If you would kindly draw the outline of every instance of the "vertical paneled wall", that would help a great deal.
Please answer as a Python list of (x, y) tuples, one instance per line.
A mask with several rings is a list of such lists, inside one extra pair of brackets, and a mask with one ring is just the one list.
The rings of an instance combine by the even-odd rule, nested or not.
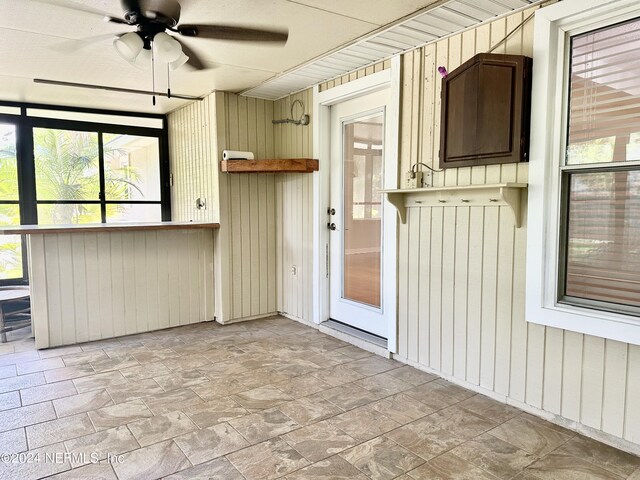
[[(505, 207), (409, 208), (407, 224), (399, 228), (399, 310), (398, 351), (400, 356), (449, 378), (469, 384), (502, 397), (564, 418), (593, 433), (601, 432), (640, 445), (640, 356), (640, 347), (528, 323), (524, 319), (526, 233), (526, 216), (523, 228), (515, 229), (512, 213)], [(415, 162), (422, 161), (436, 168), (439, 149), (441, 79), (436, 69), (442, 64), (450, 71), (477, 53), (487, 51), (531, 14), (531, 9), (403, 55), (402, 61), (401, 156), (400, 171), (405, 171)], [(527, 181), (528, 163), (452, 169), (434, 174), (434, 185), (460, 185)], [(532, 55), (533, 20), (496, 49), (496, 53)]]
[[(277, 305), (279, 311), (289, 316), (312, 322), (312, 312), (313, 224), (313, 176), (309, 174), (292, 173), (294, 174), (278, 174), (275, 181), (276, 193), (276, 265)], [(299, 126), (291, 124), (278, 124), (273, 127), (276, 158), (313, 157), (312, 132), (314, 118), (312, 109), (313, 103), (312, 89), (308, 89), (303, 92), (289, 96), (274, 102), (274, 119), (291, 118), (291, 104), (298, 99), (304, 104), (305, 113), (309, 114), (312, 122), (306, 126)], [(297, 104), (295, 114), (299, 116), (300, 108)]]
[(349, 82), (383, 70), (390, 68), (391, 60), (385, 60), (374, 64), (333, 79), (322, 83), (319, 86), (319, 91), (323, 91)]
[[(170, 162), (173, 181), (171, 190), (172, 200), (172, 219), (178, 221), (217, 221), (218, 217), (217, 204), (217, 171), (214, 160), (215, 129), (213, 116), (215, 96), (211, 94), (202, 101), (192, 103), (168, 115)], [(206, 209), (196, 209), (196, 198), (204, 199), (206, 203)]]
[[(275, 176), (271, 174), (231, 174), (219, 173), (219, 186), (220, 232), (216, 246), (216, 261), (221, 262), (218, 270), (221, 280), (219, 319), (224, 323), (276, 313), (276, 235)], [(224, 149), (252, 151), (257, 159), (274, 158), (274, 145), (273, 126), (274, 106), (272, 101), (239, 96), (231, 93), (217, 92), (215, 96), (217, 146), (214, 152), (215, 169)]]
[[(276, 312), (276, 261), (275, 182), (274, 175), (256, 174), (224, 174), (219, 172), (219, 161), (224, 149), (253, 151), (257, 159), (274, 157), (273, 115), (273, 102), (217, 91), (201, 102), (195, 102), (169, 114), (171, 169), (173, 175), (172, 210), (174, 220), (219, 221), (221, 226), (216, 235), (215, 249), (216, 295), (216, 318), (223, 323), (262, 316)], [(198, 210), (195, 206), (196, 198), (206, 198), (207, 209)]]
[[(399, 226), (398, 287), (398, 357), (506, 400), (555, 415), (613, 441), (619, 438), (640, 446), (640, 392), (640, 347), (527, 323), (524, 318), (526, 233), (526, 210), (522, 228), (515, 229), (511, 212), (503, 207), (410, 208), (406, 225)], [(217, 288), (217, 316), (230, 321), (279, 311), (307, 321), (311, 321), (312, 176), (299, 174), (281, 175), (221, 175), (219, 184), (221, 228), (216, 243), (217, 281), (225, 287)], [(399, 173), (418, 161), (437, 167), (440, 126), (440, 78), (436, 68), (444, 64), (450, 71), (477, 53), (487, 51), (532, 13), (533, 9), (494, 22), (406, 54), (402, 58), (402, 92)], [(272, 126), (270, 119), (288, 117), (291, 101), (300, 97), (313, 120), (311, 92), (307, 91), (272, 103), (219, 92), (207, 107), (214, 115), (213, 173), (217, 172), (217, 155), (225, 148), (255, 150), (259, 158), (312, 156), (311, 128), (290, 125)], [(434, 175), (433, 185), (459, 185), (527, 181), (528, 164), (510, 164), (448, 170)], [(495, 52), (531, 55), (533, 21), (497, 48)], [(383, 63), (320, 85), (321, 90), (345, 83), (388, 66)], [(207, 138), (202, 131), (196, 135), (200, 142)], [(183, 194), (188, 200), (195, 193)]]
[(214, 316), (213, 233), (210, 229), (196, 230), (169, 230), (87, 233), (46, 234), (30, 235), (30, 285), (33, 292), (32, 316), (37, 349), (109, 338), (212, 320)]
[[(281, 174), (276, 176), (277, 274), (277, 299), (278, 311), (294, 318), (312, 322), (313, 214), (313, 176), (308, 174)], [(309, 89), (276, 101), (274, 105), (274, 118), (281, 119), (291, 117), (291, 104), (297, 100), (301, 100), (311, 118), (311, 124), (305, 127), (288, 124), (274, 125), (275, 153), (277, 158), (313, 157), (313, 140), (312, 135), (314, 118), (312, 89)], [(364, 76), (389, 68), (391, 61), (384, 61), (321, 84), (318, 88), (322, 91)], [(320, 168), (329, 168), (326, 164), (327, 159), (320, 159)]]

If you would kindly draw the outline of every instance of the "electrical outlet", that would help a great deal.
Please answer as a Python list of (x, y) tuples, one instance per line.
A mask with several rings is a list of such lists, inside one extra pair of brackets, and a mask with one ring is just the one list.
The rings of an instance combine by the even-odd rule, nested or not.
[(415, 172), (411, 171), (405, 172), (405, 183), (404, 188), (408, 189), (417, 188), (421, 188), (422, 186), (423, 172), (419, 171)]
[(297, 265), (296, 267), (295, 265), (291, 267), (291, 272), (292, 276), (297, 276)]
[(429, 171), (424, 171), (423, 174), (422, 183), (422, 187), (425, 188), (433, 187), (433, 172)]

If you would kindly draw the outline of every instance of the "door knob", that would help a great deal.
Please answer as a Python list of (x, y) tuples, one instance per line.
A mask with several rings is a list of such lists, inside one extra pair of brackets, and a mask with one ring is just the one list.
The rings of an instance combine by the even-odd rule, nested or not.
[(336, 224), (334, 223), (328, 223), (327, 225), (328, 229), (332, 230), (336, 230)]
[(335, 208), (328, 208), (327, 210), (327, 214), (331, 215), (335, 215), (336, 213), (336, 212)]

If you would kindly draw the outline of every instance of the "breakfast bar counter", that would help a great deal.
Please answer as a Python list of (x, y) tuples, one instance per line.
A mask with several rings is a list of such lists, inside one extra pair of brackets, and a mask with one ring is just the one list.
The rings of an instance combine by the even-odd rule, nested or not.
[(155, 223), (60, 225), (26, 225), (0, 228), (0, 234), (12, 235), (21, 234), (26, 236), (32, 318), (36, 347), (44, 348), (112, 338), (205, 321), (214, 320), (214, 237), (219, 223), (159, 222)]

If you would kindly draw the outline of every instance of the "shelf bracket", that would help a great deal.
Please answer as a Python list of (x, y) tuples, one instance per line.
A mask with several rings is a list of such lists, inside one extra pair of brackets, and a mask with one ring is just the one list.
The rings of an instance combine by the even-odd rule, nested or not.
[(406, 223), (406, 211), (404, 193), (397, 193), (387, 192), (386, 194), (389, 201), (397, 210), (401, 223), (404, 224)]
[(500, 190), (500, 196), (503, 201), (507, 204), (513, 213), (515, 226), (517, 228), (521, 228), (521, 189), (513, 188), (502, 187)]

